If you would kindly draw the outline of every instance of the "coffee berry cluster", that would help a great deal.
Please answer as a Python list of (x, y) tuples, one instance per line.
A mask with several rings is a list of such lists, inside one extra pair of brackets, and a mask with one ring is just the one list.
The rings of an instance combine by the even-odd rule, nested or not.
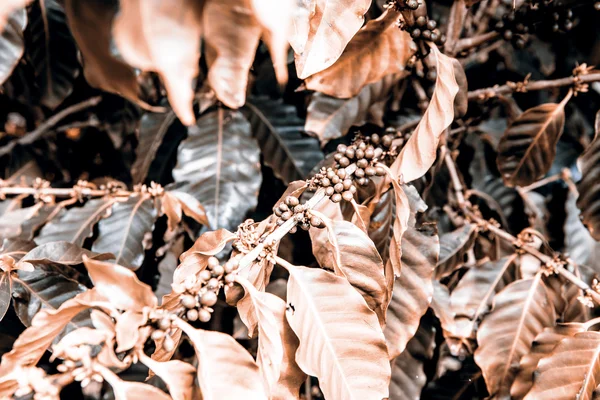
[(277, 225), (280, 226), (287, 221), (293, 218), (297, 223), (289, 232), (293, 234), (297, 231), (297, 226), (306, 231), (308, 231), (311, 226), (317, 228), (324, 228), (325, 225), (321, 218), (312, 214), (305, 204), (301, 204), (298, 198), (294, 196), (287, 196), (279, 205), (275, 207), (274, 212), (277, 217)]
[[(207, 263), (207, 267), (197, 275), (191, 275), (187, 277), (182, 286), (182, 292), (179, 297), (179, 302), (180, 306), (176, 313), (189, 322), (199, 321), (205, 323), (210, 321), (213, 310), (213, 306), (217, 303), (219, 290), (225, 285), (233, 285), (235, 272), (237, 270), (239, 262), (237, 258), (232, 258), (223, 265), (220, 265), (219, 259), (213, 256), (208, 258)], [(164, 316), (156, 321), (155, 330), (151, 333), (151, 338), (155, 340), (163, 339), (163, 348), (168, 351), (176, 345), (168, 333), (171, 327), (171, 320), (168, 316)]]
[(524, 48), (527, 44), (527, 35), (533, 28), (525, 10), (520, 10), (516, 12), (510, 11), (502, 16), (502, 20), (497, 22), (494, 29), (501, 34), (504, 40), (512, 43), (516, 48)]
[(410, 34), (412, 38), (416, 41), (420, 39), (433, 42), (439, 45), (444, 44), (446, 40), (446, 36), (439, 31), (437, 22), (434, 20), (422, 15), (416, 18), (414, 25), (406, 28)]

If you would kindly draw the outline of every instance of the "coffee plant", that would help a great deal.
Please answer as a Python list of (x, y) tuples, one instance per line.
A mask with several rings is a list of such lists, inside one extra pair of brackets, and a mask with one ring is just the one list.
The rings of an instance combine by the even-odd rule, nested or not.
[(600, 72), (600, 1), (571, 0), (1, 0), (0, 9), (0, 399), (270, 399), (337, 400), (358, 399), (600, 399)]

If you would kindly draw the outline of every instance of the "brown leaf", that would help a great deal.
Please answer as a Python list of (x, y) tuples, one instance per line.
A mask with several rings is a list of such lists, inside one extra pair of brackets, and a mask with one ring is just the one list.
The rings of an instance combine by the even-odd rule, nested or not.
[(525, 398), (527, 400), (541, 400), (550, 399), (554, 400), (581, 399), (592, 399), (595, 390), (600, 382), (600, 332), (580, 332), (571, 337), (564, 338), (554, 349), (551, 355), (539, 361), (537, 372), (538, 375), (531, 390)]
[(537, 106), (527, 110), (511, 123), (500, 140), (498, 145), (497, 166), (504, 182), (508, 186), (526, 186), (543, 177), (549, 170), (554, 160), (556, 153), (556, 145), (563, 131), (565, 118), (564, 109), (571, 96), (569, 93), (560, 104), (549, 103)]
[(187, 334), (194, 346), (198, 360), (198, 381), (202, 394), (202, 400), (215, 400), (228, 398), (235, 399), (262, 400), (266, 398), (259, 374), (259, 368), (249, 353), (230, 336), (224, 333), (195, 329), (188, 324), (181, 320), (176, 320), (175, 325)]
[(424, 175), (433, 164), (436, 158), (437, 149), (441, 135), (450, 125), (454, 118), (453, 103), (459, 88), (455, 78), (452, 58), (445, 56), (433, 45), (430, 52), (435, 56), (437, 75), (435, 89), (429, 105), (417, 127), (390, 168), (395, 176), (405, 183), (410, 182)]
[(600, 163), (598, 160), (598, 154), (600, 154), (600, 111), (596, 118), (596, 128), (594, 140), (589, 144), (584, 153), (580, 157), (579, 162), (582, 176), (581, 179), (577, 184), (577, 189), (579, 193), (576, 204), (581, 211), (580, 218), (589, 231), (591, 235), (596, 241), (600, 241), (600, 218), (596, 204), (599, 197), (597, 184), (600, 173)]
[(208, 76), (208, 82), (219, 100), (223, 102), (226, 106), (234, 109), (242, 106), (245, 102), (249, 71), (252, 64), (262, 31), (261, 27), (253, 13), (252, 9), (251, 0), (243, 0), (235, 2), (216, 0), (207, 0), (204, 5), (203, 20), (203, 32), (206, 45), (206, 58), (209, 69)]
[(371, 0), (352, 1), (348, 0), (312, 0), (304, 3), (306, 9), (304, 13), (296, 11), (294, 25), (300, 27), (290, 41), (296, 55), (296, 67), (299, 79), (304, 79), (331, 66), (340, 56), (348, 43), (364, 23), (364, 14), (368, 11)]
[(167, 191), (165, 192), (161, 198), (161, 211), (167, 216), (168, 228), (169, 231), (173, 232), (181, 221), (182, 215), (182, 208), (180, 203), (177, 198)]
[(34, 265), (41, 264), (48, 264), (57, 263), (63, 265), (74, 265), (81, 264), (84, 256), (97, 260), (108, 260), (115, 257), (111, 254), (98, 254), (82, 248), (74, 244), (63, 241), (51, 242), (36, 247), (23, 256), (18, 262), (22, 264), (27, 263)]
[(475, 225), (470, 224), (466, 224), (461, 227), (453, 231), (440, 235), (440, 253), (435, 275), (436, 279), (442, 279), (450, 275), (464, 264), (464, 258), (466, 254), (473, 246), (477, 237), (477, 230)]
[(317, 91), (337, 98), (350, 98), (358, 95), (365, 86), (379, 81), (390, 75), (406, 76), (405, 67), (408, 60), (414, 52), (411, 47), (412, 40), (408, 32), (398, 29), (397, 22), (400, 14), (391, 7), (379, 18), (368, 22), (351, 40), (338, 60), (328, 68), (307, 78), (305, 82), (307, 89)]
[(532, 279), (520, 280), (512, 283), (496, 295), (492, 311), (483, 320), (477, 334), (477, 340), (479, 347), (475, 353), (475, 361), (482, 371), (490, 395), (499, 397), (508, 396), (510, 392), (510, 387), (516, 376), (517, 370), (512, 367), (518, 364), (522, 356), (528, 353), (535, 338), (545, 327), (553, 326), (555, 319), (554, 310), (549, 301), (542, 277), (539, 273)]
[(33, 239), (34, 234), (47, 220), (57, 209), (58, 205), (52, 205), (41, 202), (30, 207), (17, 209), (7, 212), (0, 217), (0, 237), (6, 239), (16, 239), (29, 240)]
[(11, 13), (16, 10), (20, 8), (25, 8), (33, 0), (4, 0), (0, 6), (0, 32), (3, 31)]
[(165, 85), (171, 106), (185, 126), (195, 124), (195, 118), (192, 106), (194, 95), (193, 80), (198, 74), (199, 68), (201, 28), (202, 3), (195, 0), (179, 0), (175, 3), (149, 2), (142, 0), (121, 0), (119, 13), (113, 24), (113, 36), (120, 53), (129, 64), (145, 71), (153, 71), (159, 74)]
[(544, 358), (550, 356), (553, 351), (562, 339), (573, 336), (577, 333), (585, 331), (586, 327), (584, 324), (572, 323), (566, 324), (558, 324), (554, 327), (546, 328), (539, 334), (536, 337), (532, 345), (531, 351), (522, 357), (519, 366), (519, 371), (511, 387), (511, 398), (518, 400), (522, 399), (530, 390), (534, 382), (534, 373), (538, 366), (539, 361)]
[(158, 362), (146, 356), (140, 351), (140, 361), (144, 364), (164, 381), (168, 388), (172, 399), (175, 400), (191, 400), (196, 370), (192, 365), (178, 360), (163, 362)]
[(138, 343), (140, 340), (140, 334), (139, 329), (148, 322), (148, 317), (145, 313), (138, 311), (127, 310), (117, 317), (115, 327), (115, 336), (117, 344), (116, 352), (118, 353), (132, 349), (137, 345), (143, 345), (145, 338), (142, 339), (142, 343)]
[(172, 190), (167, 193), (169, 193), (178, 200), (181, 208), (184, 214), (189, 217), (193, 219), (197, 222), (205, 226), (210, 227), (209, 221), (203, 206), (199, 201), (189, 194), (185, 192), (174, 190)]
[(338, 399), (382, 399), (388, 397), (388, 388), (391, 372), (384, 337), (375, 313), (368, 308), (364, 300), (345, 279), (318, 268), (297, 267), (288, 265), (289, 276), (287, 297), (288, 305), (286, 314), (288, 322), (300, 340), (300, 345), (296, 354), (296, 361), (306, 374), (318, 377), (325, 398)]
[(114, 264), (91, 259), (84, 255), (83, 261), (94, 284), (95, 289), (100, 295), (105, 297), (116, 307), (123, 310), (138, 311), (142, 311), (144, 307), (149, 307), (154, 308), (157, 304), (157, 300), (151, 288), (138, 280), (137, 276), (130, 270), (121, 266)]
[(105, 381), (111, 385), (114, 394), (115, 400), (146, 400), (150, 399), (157, 400), (170, 400), (172, 398), (159, 389), (151, 385), (139, 382), (134, 382), (121, 380), (116, 374), (106, 368), (102, 368), (101, 372)]

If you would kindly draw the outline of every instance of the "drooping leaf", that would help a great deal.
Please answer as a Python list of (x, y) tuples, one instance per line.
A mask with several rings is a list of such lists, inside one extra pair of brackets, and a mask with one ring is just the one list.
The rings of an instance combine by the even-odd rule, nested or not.
[[(564, 236), (565, 238), (564, 251), (575, 264), (587, 264), (590, 259), (593, 255), (593, 251), (589, 251), (596, 245), (596, 243), (590, 233), (580, 219), (580, 212), (576, 203), (578, 199), (572, 192), (568, 193), (565, 208), (566, 215), (564, 223)], [(583, 207), (584, 210), (589, 208)]]
[(47, 205), (43, 203), (39, 203), (33, 206), (14, 210), (6, 213), (0, 217), (0, 238), (9, 239), (14, 239), (31, 240), (36, 230), (45, 223), (48, 218), (56, 209), (56, 205)]
[(235, 2), (225, 2), (218, 0), (207, 0), (204, 5), (202, 26), (206, 47), (206, 60), (209, 68), (208, 77), (208, 82), (218, 99), (228, 107), (235, 109), (241, 107), (245, 102), (249, 71), (253, 61), (262, 31), (261, 27), (252, 11), (251, 0), (243, 0)]
[(253, 136), (257, 138), (265, 164), (272, 169), (274, 174), (286, 184), (296, 180), (305, 179), (314, 167), (324, 159), (317, 140), (306, 135), (303, 126), (303, 122), (297, 115), (296, 108), (281, 101), (276, 101), (265, 98), (251, 98), (246, 106), (250, 112), (248, 118), (251, 124)]
[(371, 1), (367, 0), (354, 1), (344, 0), (335, 0), (323, 1), (315, 1), (305, 2), (302, 8), (306, 8), (306, 13), (301, 9), (295, 12), (294, 25), (298, 27), (290, 42), (296, 54), (296, 67), (299, 78), (304, 79), (331, 66), (341, 55), (348, 43), (364, 23), (364, 15), (369, 8)]
[(547, 292), (540, 273), (533, 278), (521, 280), (512, 283), (495, 296), (492, 311), (483, 320), (477, 334), (477, 340), (479, 347), (475, 353), (475, 361), (481, 369), (490, 395), (495, 395), (499, 397), (508, 396), (517, 371), (513, 366), (518, 364), (522, 356), (528, 353), (535, 338), (544, 328), (552, 326), (555, 321), (554, 309), (550, 304)]
[(17, 10), (25, 8), (32, 0), (4, 0), (0, 6), (0, 31), (3, 31), (10, 18), (12, 13)]
[(430, 52), (435, 55), (437, 76), (434, 92), (428, 107), (413, 133), (390, 168), (395, 176), (405, 183), (410, 182), (424, 175), (433, 164), (436, 158), (437, 149), (441, 135), (450, 125), (454, 118), (453, 103), (459, 88), (455, 78), (452, 59), (443, 54), (433, 45)]
[[(196, 370), (192, 365), (182, 361), (176, 360), (164, 362), (158, 362), (142, 354), (140, 360), (165, 382), (169, 390), (172, 400), (191, 400), (194, 385), (194, 381)], [(137, 391), (135, 395), (141, 395)]]
[(178, 325), (189, 337), (195, 349), (199, 363), (198, 368), (198, 380), (203, 400), (215, 400), (227, 398), (257, 400), (265, 400), (267, 397), (264, 392), (259, 373), (259, 368), (249, 353), (229, 335), (224, 333), (195, 329), (181, 320)]
[(541, 333), (537, 335), (532, 345), (531, 351), (522, 357), (519, 366), (519, 371), (516, 378), (511, 387), (510, 393), (512, 398), (519, 400), (523, 398), (529, 391), (533, 385), (534, 379), (534, 374), (540, 360), (550, 355), (558, 344), (565, 338), (572, 337), (577, 333), (585, 331), (585, 325), (576, 323), (571, 323), (567, 324), (559, 324), (554, 327), (544, 329)]
[(52, 110), (60, 105), (72, 92), (75, 79), (79, 74), (80, 70), (77, 54), (77, 48), (66, 19), (65, 11), (60, 3), (56, 0), (45, 0), (34, 3), (29, 12), (28, 38), (27, 43), (28, 55), (34, 68), (38, 86), (42, 89), (41, 103)]
[(302, 370), (309, 375), (318, 377), (325, 397), (333, 399), (382, 399), (388, 397), (388, 387), (391, 374), (384, 337), (375, 313), (368, 308), (364, 300), (345, 279), (317, 268), (287, 266), (290, 274), (287, 295), (288, 308), (285, 316), (299, 339), (300, 343), (296, 356), (296, 361)]
[[(6, 25), (1, 24), (2, 17), (0, 17), (0, 85), (4, 83), (9, 77), (23, 55), (25, 44), (24, 33), (27, 23), (27, 14), (25, 9), (18, 9), (9, 14)], [(2, 25), (4, 28), (2, 31)]]
[(374, 206), (368, 229), (368, 235), (373, 241), (384, 262), (386, 262), (388, 258), (388, 253), (390, 242), (390, 233), (394, 219), (394, 192), (390, 190), (383, 194), (375, 206)]
[(211, 225), (214, 229), (223, 228), (234, 230), (245, 218), (246, 212), (256, 206), (258, 189), (261, 181), (259, 170), (259, 148), (250, 135), (250, 125), (240, 112), (219, 109), (199, 117), (197, 124), (188, 128), (188, 137), (180, 145), (178, 150), (177, 165), (173, 171), (173, 177), (177, 183), (185, 183), (177, 190), (192, 194), (204, 207)]
[(114, 257), (110, 254), (96, 254), (77, 245), (66, 241), (58, 241), (41, 245), (36, 247), (23, 256), (18, 262), (22, 264), (28, 263), (34, 265), (54, 264), (69, 265), (76, 265), (83, 263), (83, 256), (99, 260), (106, 260)]
[[(171, 106), (184, 125), (192, 125), (195, 121), (193, 106), (194, 91), (193, 80), (198, 74), (199, 68), (202, 11), (203, 3), (193, 0), (179, 0), (175, 3), (149, 2), (142, 0), (121, 0), (119, 13), (113, 23), (113, 33), (115, 42), (125, 60), (134, 67), (158, 73), (165, 85)], [(178, 12), (174, 13), (175, 8)]]
[(135, 184), (144, 183), (153, 160), (164, 138), (176, 119), (176, 115), (174, 111), (169, 111), (165, 113), (152, 113), (148, 112), (143, 115), (140, 121), (140, 126), (137, 132), (138, 142), (136, 150), (136, 158), (131, 168), (132, 179)]
[(109, 214), (111, 208), (115, 202), (115, 198), (105, 198), (101, 199), (93, 199), (88, 201), (81, 207), (75, 207), (68, 209), (62, 209), (58, 215), (42, 228), (39, 234), (35, 239), (36, 243), (41, 244), (58, 241), (65, 241), (70, 242), (79, 246), (83, 246), (85, 240), (93, 234), (93, 230), (98, 221)]
[(468, 251), (472, 248), (477, 237), (477, 230), (475, 225), (470, 224), (466, 224), (461, 227), (451, 232), (440, 235), (440, 253), (438, 262), (436, 266), (436, 279), (441, 279), (451, 274), (457, 269), (461, 267), (464, 262), (464, 257)]
[[(402, 268), (399, 276), (393, 284), (393, 292), (387, 313), (387, 323), (384, 330), (390, 359), (397, 357), (404, 351), (408, 342), (414, 335), (418, 328), (420, 319), (427, 310), (431, 302), (433, 294), (433, 273), (439, 254), (439, 241), (435, 227), (427, 223), (420, 224), (416, 219), (418, 213), (423, 211), (427, 208), (412, 187), (406, 186), (408, 194), (407, 198), (410, 205), (410, 218), (408, 224), (408, 228), (404, 233), (401, 240), (401, 260)], [(393, 244), (390, 248), (390, 257), (394, 257)]]
[(334, 139), (345, 136), (351, 126), (356, 125), (362, 125), (368, 122), (377, 122), (372, 113), (372, 107), (388, 98), (392, 89), (399, 79), (399, 75), (391, 74), (376, 82), (369, 84), (362, 88), (358, 94), (348, 99), (335, 98), (319, 92), (314, 93), (308, 106), (305, 126), (305, 130), (315, 135), (323, 145)]
[(99, 221), (98, 226), (99, 234), (92, 247), (92, 251), (99, 253), (111, 253), (115, 255), (115, 263), (125, 266), (132, 269), (140, 268), (144, 258), (145, 242), (152, 231), (157, 215), (152, 198), (147, 194), (141, 194), (136, 196), (132, 196), (123, 202), (117, 202), (113, 205), (109, 216)]
[(94, 284), (94, 288), (100, 295), (105, 297), (116, 307), (123, 310), (136, 311), (141, 311), (146, 307), (156, 307), (157, 300), (149, 286), (139, 281), (136, 275), (131, 270), (116, 264), (95, 260), (83, 255), (83, 261)]
[(116, 400), (154, 399), (157, 400), (169, 400), (172, 398), (159, 389), (149, 384), (138, 382), (134, 382), (122, 380), (110, 370), (103, 370), (103, 377), (111, 386)]
[(545, 175), (550, 168), (556, 154), (556, 145), (563, 131), (565, 118), (564, 107), (571, 97), (569, 93), (560, 104), (549, 103), (540, 105), (527, 110), (509, 125), (498, 145), (497, 166), (506, 185), (511, 186), (519, 185), (524, 186), (529, 185)]
[(368, 22), (351, 40), (338, 60), (328, 68), (307, 78), (305, 83), (307, 88), (338, 98), (350, 98), (358, 95), (365, 86), (379, 81), (390, 75), (406, 76), (405, 68), (408, 60), (414, 52), (410, 45), (412, 41), (408, 32), (398, 29), (398, 23), (399, 13), (391, 7), (379, 18)]
[[(588, 146), (579, 161), (582, 174), (582, 178), (577, 184), (577, 188), (579, 195), (577, 202), (577, 206), (581, 212), (581, 217), (582, 221), (596, 241), (600, 241), (600, 214), (596, 204), (598, 197), (597, 178), (600, 173), (600, 123), (598, 123), (595, 138)], [(600, 121), (598, 115), (596, 121)]]

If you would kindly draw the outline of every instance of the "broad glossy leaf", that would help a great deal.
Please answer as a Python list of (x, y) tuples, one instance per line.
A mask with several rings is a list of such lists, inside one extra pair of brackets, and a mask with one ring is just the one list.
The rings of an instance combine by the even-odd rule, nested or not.
[(147, 177), (149, 169), (164, 138), (176, 119), (176, 113), (171, 110), (165, 113), (152, 113), (148, 112), (143, 115), (140, 121), (140, 125), (137, 131), (138, 144), (136, 150), (136, 158), (131, 168), (132, 179), (135, 184), (144, 183)]
[(408, 60), (414, 52), (410, 45), (412, 41), (408, 32), (398, 29), (399, 13), (390, 7), (380, 18), (368, 22), (351, 40), (338, 60), (328, 68), (307, 78), (305, 83), (307, 88), (338, 98), (350, 98), (358, 95), (365, 86), (379, 81), (390, 75), (406, 76), (405, 68)]
[(54, 263), (64, 265), (73, 265), (82, 264), (84, 256), (99, 260), (106, 260), (114, 257), (110, 254), (97, 254), (71, 243), (63, 241), (46, 243), (36, 247), (23, 256), (19, 261), (21, 263), (29, 263), (35, 265), (52, 264)]
[(149, 286), (139, 281), (136, 275), (131, 270), (116, 264), (95, 260), (84, 256), (83, 261), (94, 284), (94, 287), (98, 294), (105, 297), (114, 305), (119, 309), (133, 311), (142, 311), (144, 307), (156, 307), (157, 300)]
[(169, 400), (172, 398), (159, 389), (149, 384), (138, 382), (126, 381), (122, 380), (115, 374), (109, 371), (103, 374), (104, 379), (111, 385), (114, 394), (115, 400), (137, 400), (146, 399), (165, 400)]
[(542, 400), (549, 399), (556, 400), (579, 399), (593, 399), (594, 392), (600, 382), (600, 332), (581, 332), (561, 340), (549, 356), (539, 361), (536, 379), (530, 393), (524, 398), (528, 400)]
[(59, 214), (43, 227), (35, 239), (36, 243), (41, 244), (58, 241), (65, 241), (70, 242), (79, 246), (83, 246), (85, 240), (93, 234), (93, 230), (98, 221), (109, 214), (112, 206), (115, 202), (115, 198), (106, 198), (104, 199), (93, 199), (88, 201), (81, 207), (75, 207), (68, 209), (62, 209)]
[(295, 106), (285, 104), (280, 100), (276, 101), (261, 97), (262, 98), (251, 98), (246, 106), (248, 110), (248, 118), (251, 124), (253, 136), (258, 140), (264, 164), (271, 168), (276, 177), (280, 179), (286, 184), (290, 182), (307, 178), (312, 169), (323, 160), (323, 154), (316, 139), (312, 138), (305, 134), (302, 121), (297, 115)]
[(473, 246), (477, 237), (477, 230), (475, 225), (470, 224), (466, 224), (461, 227), (451, 232), (440, 235), (440, 253), (438, 262), (436, 266), (436, 279), (441, 279), (451, 274), (463, 265), (465, 255)]
[(0, 274), (0, 321), (3, 319), (10, 306), (11, 301), (12, 297), (12, 288), (11, 271), (2, 271)]
[[(336, 275), (347, 279), (350, 284), (362, 295), (370, 309), (376, 313), (382, 326), (385, 322), (385, 317), (387, 289), (383, 262), (375, 246), (367, 234), (351, 222), (340, 220), (325, 220), (327, 236), (325, 238), (322, 230), (317, 228), (311, 228), (310, 232), (313, 245), (313, 252), (320, 266), (334, 271)], [(316, 250), (324, 240), (327, 251)]]
[(71, 322), (79, 313), (87, 309), (96, 301), (102, 298), (92, 289), (80, 293), (74, 297), (64, 302), (58, 309), (46, 308), (37, 313), (31, 322), (31, 326), (24, 331), (15, 342), (11, 351), (3, 356), (0, 368), (0, 377), (5, 377), (12, 372), (19, 366), (28, 366), (35, 365), (39, 360), (55, 338), (67, 327), (71, 325), (73, 330), (79, 327), (76, 322)]
[(511, 123), (500, 140), (498, 147), (497, 166), (506, 185), (511, 186), (526, 186), (543, 177), (549, 171), (556, 154), (556, 145), (563, 131), (565, 117), (564, 108), (571, 96), (569, 95), (559, 104), (550, 103), (537, 106), (527, 110)]
[(69, 25), (82, 56), (84, 67), (83, 72), (88, 83), (92, 86), (109, 92), (118, 94), (148, 109), (150, 107), (139, 98), (140, 90), (134, 69), (113, 54), (111, 50), (112, 42), (112, 28), (113, 20), (119, 9), (119, 0), (64, 0), (65, 8)]
[(120, 0), (120, 11), (114, 21), (113, 28), (114, 40), (124, 59), (131, 65), (137, 68), (158, 73), (165, 85), (171, 106), (184, 125), (192, 125), (195, 121), (193, 106), (194, 93), (193, 80), (198, 74), (199, 68), (202, 8), (203, 4), (195, 0), (178, 0), (167, 3), (142, 0)]
[(249, 353), (229, 335), (223, 333), (196, 329), (184, 323), (178, 325), (189, 337), (195, 349), (198, 360), (198, 380), (203, 400), (215, 400), (229, 398), (236, 399), (263, 400), (267, 398), (262, 385), (259, 373), (259, 368)]
[(60, 105), (72, 92), (75, 79), (79, 74), (80, 68), (77, 56), (77, 48), (66, 19), (65, 11), (58, 0), (44, 0), (33, 4), (29, 13), (29, 25), (27, 29), (29, 36), (27, 41), (28, 55), (34, 68), (37, 83), (42, 92), (41, 103), (52, 110)]
[(12, 13), (17, 10), (25, 8), (32, 0), (6, 0), (1, 3), (0, 8), (0, 31), (3, 31), (10, 18)]
[(14, 210), (6, 213), (0, 216), (0, 238), (7, 239), (13, 239), (32, 240), (36, 230), (47, 221), (48, 217), (56, 210), (57, 205), (48, 205), (39, 203), (33, 206)]
[(453, 291), (450, 297), (451, 310), (455, 315), (455, 323), (452, 335), (460, 339), (465, 340), (474, 337), (479, 321), (489, 310), (495, 295), (513, 280), (515, 256), (508, 256), (493, 262), (488, 260), (479, 265), (470, 268), (461, 279)]
[(135, 270), (141, 266), (144, 259), (145, 243), (152, 232), (157, 215), (153, 200), (147, 193), (129, 197), (125, 202), (117, 202), (113, 205), (109, 216), (99, 221), (98, 226), (98, 236), (92, 247), (92, 251), (99, 253), (111, 253), (115, 255), (115, 263), (122, 265)]
[(300, 5), (300, 10), (296, 11), (293, 25), (298, 27), (290, 42), (296, 54), (296, 67), (299, 78), (304, 79), (331, 66), (341, 55), (348, 43), (364, 24), (364, 15), (368, 10), (372, 0), (361, 0), (357, 1), (345, 0), (312, 0)]
[[(433, 294), (433, 273), (439, 254), (439, 241), (435, 227), (427, 223), (421, 224), (416, 221), (416, 214), (423, 211), (427, 208), (412, 187), (405, 186), (411, 214), (407, 229), (402, 236), (401, 249), (401, 260), (402, 268), (399, 276), (393, 284), (393, 293), (387, 311), (387, 323), (384, 330), (390, 359), (394, 358), (404, 351), (408, 342), (414, 335), (419, 325), (419, 321), (431, 303)], [(390, 258), (394, 257), (394, 243), (390, 247)]]
[(192, 194), (204, 207), (211, 225), (214, 229), (223, 228), (234, 230), (244, 220), (247, 212), (256, 206), (258, 191), (261, 179), (259, 169), (259, 149), (250, 132), (250, 125), (240, 112), (221, 109), (206, 114), (197, 120), (197, 124), (188, 128), (188, 137), (179, 145), (176, 168), (172, 171), (175, 182), (184, 184), (177, 190)]
[(369, 84), (362, 88), (358, 94), (348, 99), (335, 98), (319, 92), (314, 93), (308, 106), (305, 126), (305, 130), (315, 135), (323, 145), (329, 141), (345, 136), (352, 125), (362, 125), (368, 122), (377, 122), (372, 107), (377, 107), (378, 103), (384, 101), (389, 97), (391, 90), (400, 79), (399, 75), (391, 74), (376, 82)]
[[(564, 228), (565, 246), (563, 251), (568, 254), (569, 258), (577, 264), (587, 264), (593, 255), (592, 248), (597, 245), (590, 233), (580, 219), (580, 212), (576, 203), (578, 199), (576, 195), (569, 191), (565, 205), (565, 209), (566, 215), (564, 223)], [(586, 179), (585, 176), (581, 179)], [(584, 210), (588, 207), (583, 207)]]
[(544, 328), (554, 325), (555, 321), (554, 310), (549, 301), (546, 289), (540, 274), (533, 278), (513, 282), (496, 295), (492, 311), (483, 320), (477, 334), (477, 340), (479, 347), (475, 353), (475, 360), (481, 369), (490, 395), (495, 395), (499, 397), (508, 396), (517, 372), (513, 366), (518, 365), (522, 356), (528, 353), (535, 338)]
[(430, 52), (435, 55), (437, 76), (434, 92), (428, 107), (419, 123), (399, 155), (390, 168), (396, 177), (400, 178), (402, 182), (410, 182), (424, 175), (434, 163), (440, 138), (443, 133), (450, 125), (454, 118), (453, 103), (459, 88), (455, 78), (452, 58), (444, 55), (433, 45)]
[[(577, 201), (577, 206), (581, 212), (581, 218), (584, 224), (590, 232), (592, 236), (596, 241), (600, 241), (600, 214), (597, 203), (599, 196), (599, 191), (597, 186), (598, 178), (600, 174), (600, 127), (596, 132), (596, 136), (579, 159), (582, 176), (581, 180), (577, 183), (577, 187), (579, 194)], [(600, 117), (596, 119), (599, 121)]]
[[(23, 55), (25, 45), (24, 32), (27, 22), (27, 14), (25, 9), (15, 9), (8, 17), (6, 25), (4, 25), (0, 22), (0, 84), (3, 84), (9, 77)], [(2, 25), (5, 28), (2, 30)], [(2, 18), (0, 15), (0, 21)]]
[(369, 236), (373, 241), (384, 262), (387, 261), (391, 235), (390, 234), (394, 219), (394, 195), (393, 191), (389, 190), (383, 194), (380, 199), (375, 205), (369, 222), (368, 233)]
[(253, 61), (262, 31), (262, 28), (253, 14), (251, 0), (242, 0), (234, 2), (215, 0), (206, 0), (204, 7), (202, 21), (204, 38), (206, 46), (206, 60), (209, 68), (208, 77), (208, 83), (215, 93), (218, 99), (230, 108), (240, 108), (245, 102), (249, 71)]
[(570, 323), (568, 324), (558, 324), (554, 327), (545, 328), (535, 339), (530, 352), (522, 357), (519, 367), (519, 371), (516, 378), (511, 387), (511, 398), (518, 400), (522, 399), (528, 393), (532, 386), (535, 378), (534, 374), (540, 360), (551, 355), (552, 352), (562, 339), (573, 336), (577, 333), (585, 331), (585, 325), (576, 323)]
[(376, 314), (368, 308), (364, 300), (345, 279), (321, 269), (289, 266), (289, 274), (287, 297), (288, 307), (286, 314), (287, 320), (301, 342), (296, 355), (296, 361), (302, 370), (309, 375), (318, 377), (325, 398), (338, 399), (382, 399), (388, 397), (388, 388), (391, 372), (384, 338)]
[(191, 400), (195, 377), (196, 373), (196, 369), (192, 365), (182, 361), (177, 360), (164, 362), (158, 362), (144, 355), (140, 357), (140, 361), (143, 363), (164, 381), (169, 390), (172, 400)]

